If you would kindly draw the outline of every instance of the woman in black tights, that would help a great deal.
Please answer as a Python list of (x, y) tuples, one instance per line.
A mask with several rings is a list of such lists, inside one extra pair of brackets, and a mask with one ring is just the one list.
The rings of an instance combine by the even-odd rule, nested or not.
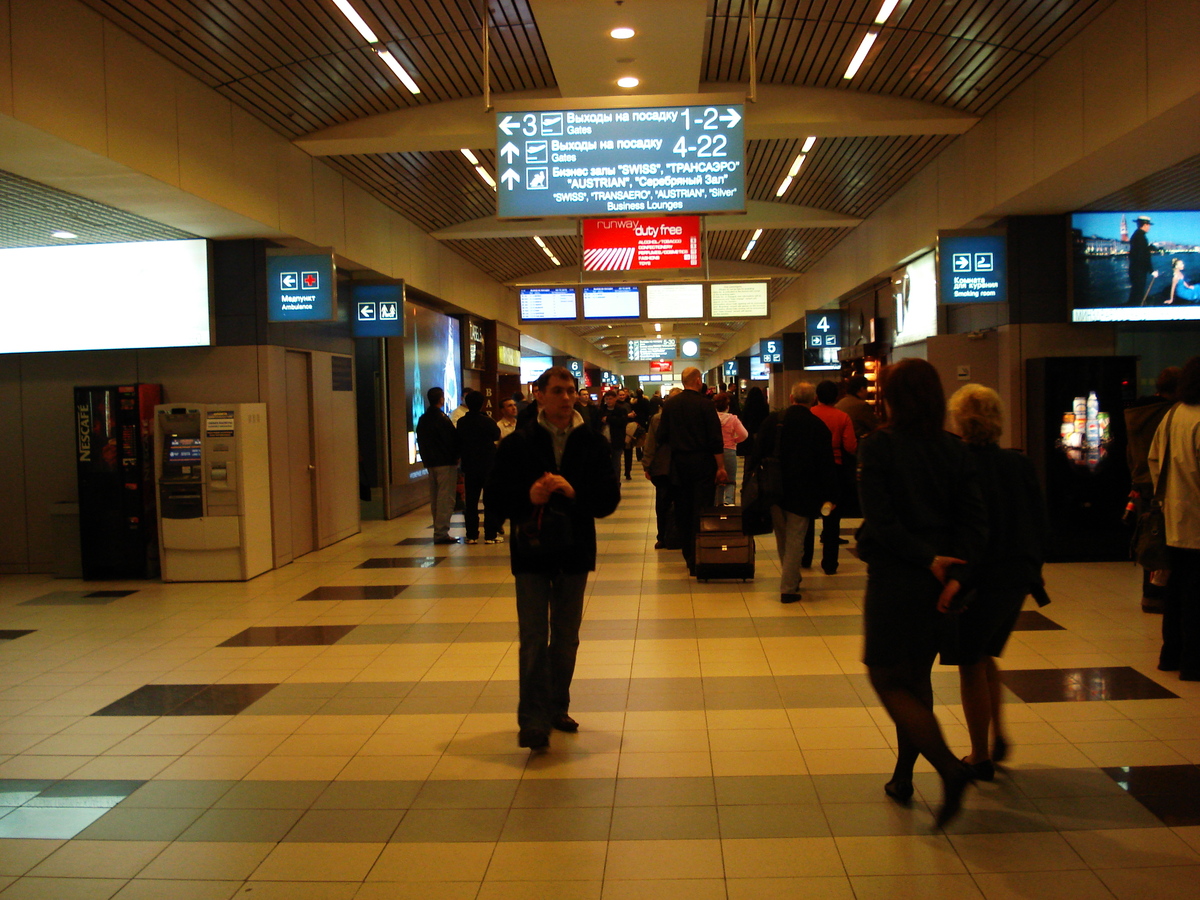
[(857, 542), (860, 556), (868, 565), (864, 604), (865, 662), (873, 687), (897, 727), (898, 757), (894, 774), (884, 791), (898, 802), (907, 803), (912, 795), (912, 769), (919, 754), (934, 766), (943, 781), (943, 801), (936, 820), (941, 827), (956, 815), (972, 773), (947, 747), (934, 714), (930, 674), (939, 644), (939, 600), (949, 601), (968, 574), (967, 562), (977, 557), (986, 541), (986, 514), (970, 456), (960, 440), (943, 430), (945, 399), (937, 372), (926, 360), (906, 359), (884, 370), (881, 388), (887, 411), (886, 425), (860, 444), (858, 478), (864, 522)]

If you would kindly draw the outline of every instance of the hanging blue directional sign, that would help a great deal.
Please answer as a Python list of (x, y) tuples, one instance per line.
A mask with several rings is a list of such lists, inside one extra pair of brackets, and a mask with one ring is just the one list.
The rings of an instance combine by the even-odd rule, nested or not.
[(267, 288), (268, 322), (336, 321), (336, 278), (332, 252), (317, 254), (300, 254), (281, 252), (269, 252), (267, 256)]
[(639, 214), (740, 212), (745, 210), (743, 111), (742, 104), (601, 109), (553, 110), (497, 113), (498, 216), (502, 218), (565, 216), (599, 216)]
[(402, 284), (389, 285), (354, 285), (352, 289), (352, 305), (353, 329), (355, 337), (402, 337), (404, 333), (404, 319), (403, 315), (404, 289)]

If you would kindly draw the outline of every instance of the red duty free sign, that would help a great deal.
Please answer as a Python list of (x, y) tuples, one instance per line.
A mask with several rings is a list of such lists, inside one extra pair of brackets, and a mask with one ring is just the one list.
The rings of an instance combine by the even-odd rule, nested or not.
[(583, 219), (584, 271), (618, 271), (666, 268), (694, 268), (700, 265), (700, 220), (698, 216), (674, 216), (668, 217), (604, 219)]

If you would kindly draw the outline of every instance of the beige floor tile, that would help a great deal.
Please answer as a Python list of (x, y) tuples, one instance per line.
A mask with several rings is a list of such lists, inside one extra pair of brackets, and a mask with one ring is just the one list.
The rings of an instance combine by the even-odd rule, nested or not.
[(730, 879), (818, 877), (844, 878), (846, 873), (832, 838), (764, 838), (760, 839), (727, 839), (721, 841), (726, 877)]
[(311, 883), (307, 884), (290, 881), (254, 881), (244, 885), (234, 896), (236, 900), (353, 900), (361, 886), (357, 881), (341, 882)]
[(794, 729), (820, 728), (854, 728), (875, 726), (875, 722), (868, 709), (860, 707), (851, 708), (819, 708), (815, 709), (799, 708), (792, 708), (785, 710), (790, 723)]
[(180, 841), (170, 844), (140, 873), (140, 877), (161, 880), (199, 880), (206, 879), (242, 881), (248, 878), (274, 847), (273, 843), (205, 842)]
[(782, 729), (791, 727), (786, 710), (778, 709), (751, 710), (707, 710), (706, 715), (708, 728), (713, 730), (768, 729)]
[(621, 743), (622, 753), (702, 752), (707, 752), (709, 748), (709, 731), (696, 729), (689, 730), (625, 731)]
[(570, 842), (502, 842), (497, 844), (485, 876), (485, 882), (529, 882), (534, 881), (557, 882), (600, 882), (605, 876), (605, 865), (607, 854), (607, 843), (603, 841), (574, 841)]
[(64, 734), (49, 736), (26, 747), (15, 747), (3, 748), (8, 752), (17, 753), (24, 752), (36, 756), (87, 756), (101, 754), (122, 740), (121, 734)]
[(825, 774), (890, 774), (894, 768), (896, 756), (892, 749), (806, 749), (802, 751), (809, 773), (814, 775)]
[(969, 872), (1017, 872), (1054, 871), (1086, 868), (1086, 864), (1059, 833), (1052, 832), (1033, 833), (952, 835), (948, 838)]
[[(483, 897), (480, 884), (476, 882), (375, 882), (362, 885), (354, 896), (354, 900), (479, 900)], [(529, 896), (527, 891), (524, 895), (518, 895), (518, 900), (523, 900)], [(494, 900), (502, 900), (499, 896)]]
[(286, 734), (268, 733), (243, 733), (233, 734), (221, 733), (207, 737), (189, 751), (189, 756), (258, 756), (263, 757), (270, 753), (286, 739)]
[(74, 840), (65, 844), (29, 872), (31, 876), (75, 878), (79, 877), (128, 879), (136, 875), (167, 846), (167, 842), (133, 841), (98, 841)]
[(91, 761), (91, 756), (17, 756), (0, 763), (0, 779), (47, 779), (56, 780), (68, 777), (82, 766)]
[(804, 755), (798, 750), (718, 751), (714, 749), (711, 755), (713, 775), (718, 777), (768, 775), (801, 775), (809, 773)]
[(197, 880), (193, 881), (166, 881), (138, 878), (129, 882), (113, 896), (112, 900), (192, 900), (230, 900), (242, 887), (242, 881)]
[(727, 879), (728, 900), (856, 900), (849, 879), (844, 877), (794, 877), (790, 878), (761, 878)]
[(729, 751), (734, 752), (759, 751), (795, 751), (800, 750), (790, 726), (781, 728), (765, 728), (753, 729), (747, 728), (731, 730), (709, 730), (709, 741), (711, 749), (715, 752)]
[(970, 875), (939, 874), (935, 875), (907, 875), (857, 876), (850, 879), (857, 900), (985, 900)]
[(307, 718), (294, 729), (294, 735), (370, 735), (376, 732), (389, 717), (382, 715), (314, 715)]
[(250, 780), (303, 780), (328, 781), (336, 779), (349, 760), (348, 756), (284, 756), (280, 757), (268, 757), (251, 770), (246, 777)]
[(187, 752), (204, 738), (200, 735), (169, 735), (137, 734), (121, 740), (106, 751), (107, 755), (130, 756), (178, 756)]
[(215, 733), (222, 735), (243, 735), (266, 734), (287, 735), (293, 733), (311, 718), (353, 718), (351, 717), (312, 717), (305, 715), (287, 715), (259, 716), (247, 715), (234, 718), (217, 728)]
[(347, 757), (355, 756), (369, 736), (362, 734), (327, 733), (323, 734), (294, 734), (287, 738), (271, 751), (271, 756), (310, 757), (332, 756)]
[(624, 728), (625, 732), (638, 731), (656, 731), (703, 730), (707, 728), (706, 713), (702, 710), (668, 711), (629, 711), (625, 713)]
[(670, 880), (641, 880), (625, 881), (609, 879), (604, 882), (602, 900), (726, 900), (727, 894), (724, 879), (695, 879), (681, 878)]
[(1171, 866), (1161, 867), (1131, 868), (1120, 870), (1097, 870), (1096, 874), (1119, 900), (1160, 900), (1170, 898), (1194, 896), (1200, 886), (1200, 866)]
[(939, 874), (954, 874), (966, 872), (965, 867), (947, 838), (939, 835), (887, 835), (885, 836), (843, 837), (835, 838), (845, 869), (850, 876)]
[(125, 879), (81, 878), (41, 878), (29, 876), (15, 880), (3, 893), (4, 900), (109, 900), (125, 883)]
[(1148, 741), (1100, 743), (1079, 743), (1075, 745), (1094, 765), (1103, 767), (1118, 766), (1150, 766), (1187, 764), (1188, 758), (1161, 741)]
[(496, 844), (492, 843), (395, 843), (386, 845), (367, 877), (367, 882), (388, 881), (428, 882), (457, 881), (481, 882), (486, 872)]
[(836, 750), (881, 749), (889, 746), (888, 740), (878, 726), (873, 724), (864, 726), (798, 727), (793, 730), (801, 750)]
[(1085, 900), (1112, 900), (1113, 896), (1091, 870), (1057, 871), (1050, 877), (1043, 873), (1019, 872), (996, 874), (976, 874), (973, 879), (987, 900)]
[(158, 773), (157, 778), (167, 780), (239, 780), (247, 776), (261, 761), (261, 757), (185, 756), (171, 764)]
[(60, 840), (48, 840), (12, 838), (0, 841), (0, 876), (20, 876), (25, 874), (67, 842)]
[(1200, 855), (1169, 828), (1147, 828), (1065, 832), (1063, 836), (1088, 865), (1095, 869), (1105, 868), (1194, 865), (1200, 862)]
[(716, 840), (650, 840), (646, 841), (613, 841), (609, 843), (605, 880), (619, 880), (703, 879), (723, 877), (720, 842)]
[(294, 881), (299, 882), (322, 881), (360, 881), (366, 878), (386, 845), (380, 843), (281, 843), (276, 846), (250, 876), (251, 881)]
[(620, 756), (618, 776), (624, 778), (655, 777), (704, 777), (713, 775), (712, 758), (708, 752), (673, 752), (635, 753), (623, 752)]
[(102, 756), (81, 766), (72, 773), (72, 779), (117, 780), (148, 780), (154, 778), (178, 758), (173, 756)]
[(515, 747), (516, 743), (515, 735), (510, 735), (511, 745), (520, 752), (504, 754), (484, 754), (468, 756), (453, 756), (446, 754), (439, 759), (428, 775), (430, 780), (503, 780), (519, 778), (525, 770), (530, 758), (529, 752)]

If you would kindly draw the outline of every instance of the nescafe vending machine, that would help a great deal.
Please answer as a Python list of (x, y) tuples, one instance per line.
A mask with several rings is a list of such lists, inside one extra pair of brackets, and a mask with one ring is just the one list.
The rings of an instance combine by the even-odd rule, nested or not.
[(153, 453), (154, 407), (163, 401), (161, 384), (134, 384), (114, 386), (78, 387), (74, 389), (82, 575), (85, 580), (157, 577), (158, 569)]
[(1047, 556), (1048, 561), (1096, 561), (1129, 559), (1130, 529), (1121, 521), (1130, 486), (1123, 410), (1136, 396), (1137, 357), (1126, 356), (1033, 358), (1026, 361), (1027, 387), (1027, 451), (1040, 476), (1045, 491), (1051, 527)]

